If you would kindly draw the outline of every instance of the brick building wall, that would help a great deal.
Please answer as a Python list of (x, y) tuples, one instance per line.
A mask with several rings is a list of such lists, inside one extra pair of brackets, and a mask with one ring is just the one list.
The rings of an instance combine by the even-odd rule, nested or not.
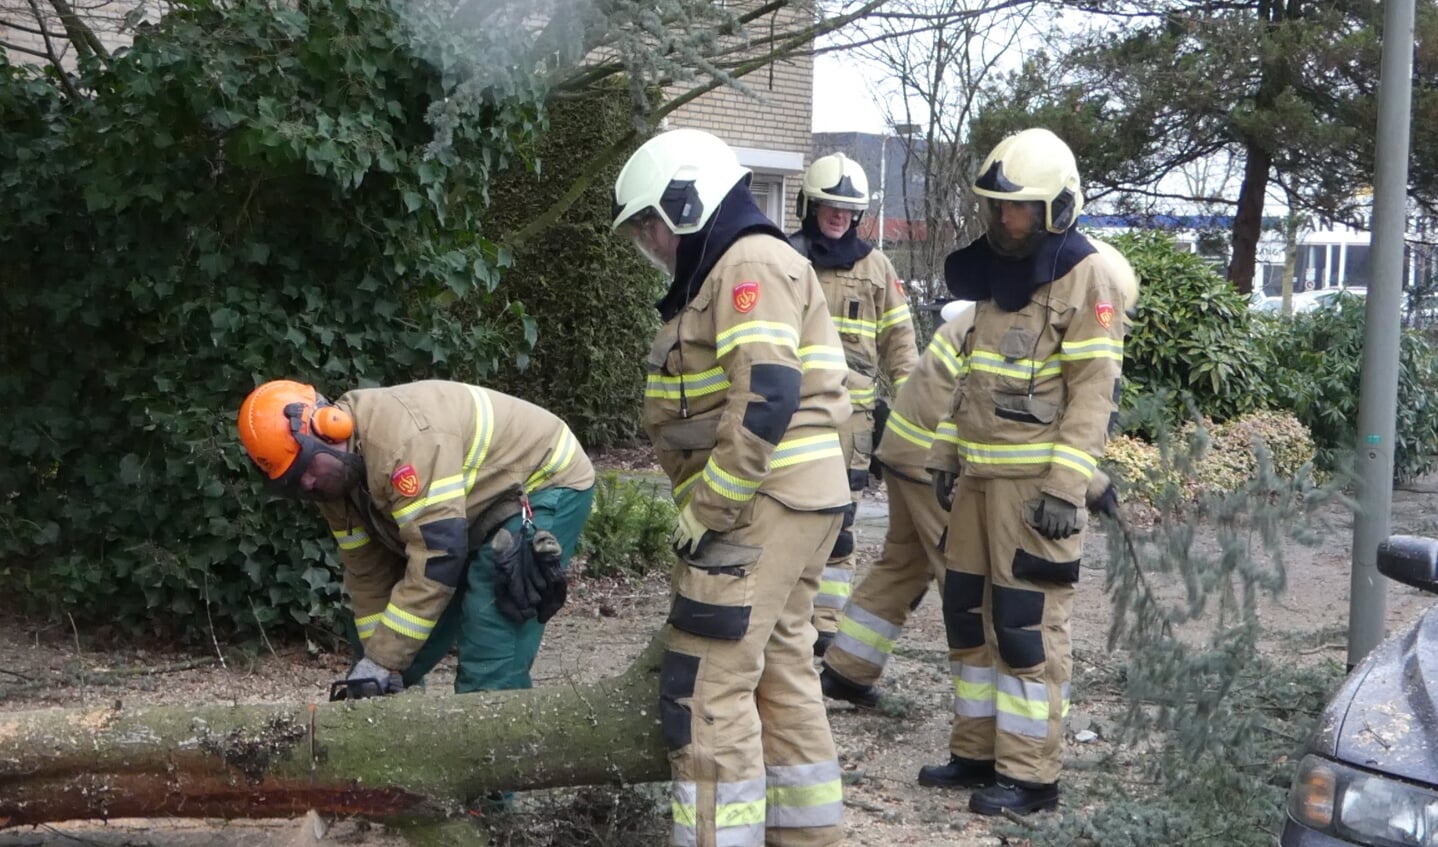
[[(688, 127), (709, 130), (735, 148), (742, 164), (754, 170), (753, 188), (762, 208), (786, 231), (798, 228), (793, 214), (802, 173), (810, 158), (813, 99), (813, 60), (806, 51), (758, 70), (741, 79), (753, 96), (729, 87), (718, 88), (670, 114), (667, 125), (671, 128)], [(769, 33), (771, 25), (780, 32), (805, 26), (813, 16), (812, 9), (785, 7), (773, 15), (754, 22), (750, 27), (757, 36)]]

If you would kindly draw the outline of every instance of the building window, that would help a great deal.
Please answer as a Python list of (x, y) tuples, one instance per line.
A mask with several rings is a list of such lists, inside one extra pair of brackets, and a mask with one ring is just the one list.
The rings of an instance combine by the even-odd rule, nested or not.
[(750, 188), (759, 209), (777, 225), (782, 229), (784, 225), (784, 182), (783, 175), (755, 173), (752, 178)]

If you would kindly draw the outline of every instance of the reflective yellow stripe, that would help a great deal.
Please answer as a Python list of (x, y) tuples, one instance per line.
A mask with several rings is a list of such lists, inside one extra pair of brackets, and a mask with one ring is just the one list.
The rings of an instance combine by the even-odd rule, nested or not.
[(878, 324), (878, 328), (881, 333), (898, 325), (909, 321), (911, 317), (909, 306), (904, 304), (884, 312)]
[(1056, 376), (1061, 374), (1061, 362), (1056, 358), (1041, 362), (1030, 359), (1007, 360), (1000, 354), (976, 349), (970, 356), (967, 363), (967, 369), (1019, 379), (1027, 379), (1034, 377)]
[(1031, 444), (1004, 444), (984, 443), (957, 439), (960, 453), (966, 461), (978, 464), (1001, 465), (1046, 464), (1052, 460), (1054, 445), (1051, 441)]
[(891, 433), (925, 450), (930, 448), (935, 437), (934, 432), (915, 424), (896, 411), (891, 410), (886, 426), (886, 434)]
[(996, 696), (996, 685), (991, 682), (986, 683), (972, 682), (954, 677), (955, 691), (957, 698), (978, 701), (993, 701)]
[(710, 488), (728, 499), (742, 502), (751, 499), (761, 485), (761, 481), (739, 477), (721, 468), (711, 456), (703, 470), (704, 481)]
[(778, 806), (805, 808), (843, 802), (842, 780), (833, 780), (815, 785), (802, 786), (772, 787), (768, 789), (768, 799), (771, 804)]
[(681, 385), (685, 396), (696, 397), (726, 391), (732, 386), (721, 367), (716, 367), (702, 372), (680, 376), (670, 376), (659, 374), (649, 374), (646, 385), (645, 396), (650, 398), (665, 399), (679, 399), (681, 395)]
[(1122, 341), (1101, 336), (1091, 339), (1074, 342), (1066, 341), (1062, 343), (1061, 348), (1062, 352), (1058, 358), (1064, 361), (1071, 361), (1095, 359), (1108, 359), (1121, 361), (1123, 357), (1123, 345)]
[(1053, 451), (1052, 462), (1057, 465), (1069, 468), (1078, 472), (1086, 478), (1090, 478), (1095, 473), (1097, 466), (1096, 460), (1085, 452), (1064, 444), (1056, 444)]
[(686, 505), (696, 485), (701, 481), (703, 474), (702, 470), (696, 473), (674, 485), (672, 493), (673, 499), (681, 508)]
[(873, 386), (866, 388), (853, 388), (849, 389), (851, 404), (869, 404), (874, 402), (876, 395), (876, 390)]
[(420, 640), (426, 639), (435, 626), (436, 621), (423, 618), (408, 612), (390, 603), (386, 608), (383, 614), (383, 622), (386, 627), (402, 635)]
[(770, 343), (793, 350), (797, 356), (799, 337), (795, 328), (791, 325), (779, 322), (752, 321), (736, 325), (719, 333), (716, 338), (717, 345), (716, 357), (722, 358), (741, 344), (758, 343)]
[(356, 618), (355, 623), (359, 638), (363, 641), (371, 637), (383, 617), (383, 613), (377, 613), (377, 614)]
[(529, 477), (525, 484), (526, 491), (534, 490), (569, 465), (578, 450), (578, 444), (571, 431), (566, 427), (562, 427), (561, 431), (551, 452), (549, 460)]
[(840, 316), (832, 318), (836, 329), (839, 333), (856, 334), (868, 339), (873, 339), (877, 337), (878, 326), (875, 321), (844, 317)]
[(821, 459), (832, 456), (843, 456), (842, 448), (836, 433), (831, 432), (825, 434), (809, 436), (782, 441), (771, 456), (770, 467), (776, 469)]
[(954, 444), (957, 449), (960, 445), (960, 440), (957, 435), (957, 429), (955, 424), (951, 421), (941, 421), (935, 431), (934, 440)]
[(721, 804), (716, 805), (715, 816), (716, 827), (720, 828), (764, 823), (766, 814), (765, 799), (756, 801), (740, 802)]
[(471, 445), (466, 455), (464, 466), (465, 474), (465, 491), (467, 495), (472, 490), (477, 480), (478, 474), (490, 448), (493, 435), (494, 425), (492, 404), (484, 390), (477, 387), (470, 386), (474, 398), (476, 419), (475, 430)]
[(812, 345), (798, 350), (803, 370), (832, 370), (847, 371), (848, 367), (843, 349), (825, 345)]
[(1030, 700), (1019, 695), (1009, 693), (997, 690), (994, 694), (997, 710), (1030, 720), (1041, 721), (1048, 721), (1049, 711), (1047, 700), (1042, 701)]
[(963, 369), (964, 356), (945, 338), (936, 334), (928, 348), (928, 352), (932, 353), (945, 368), (951, 378), (957, 378)]
[(348, 531), (332, 530), (332, 534), (336, 540), (339, 548), (346, 551), (358, 549), (369, 543), (369, 537), (364, 529), (356, 527)]

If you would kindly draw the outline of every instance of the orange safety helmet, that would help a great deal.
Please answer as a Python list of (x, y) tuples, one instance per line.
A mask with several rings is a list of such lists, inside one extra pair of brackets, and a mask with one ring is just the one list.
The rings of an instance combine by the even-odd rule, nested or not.
[(331, 405), (310, 385), (288, 380), (274, 380), (258, 386), (244, 400), (239, 411), (238, 426), (241, 440), (252, 461), (276, 487), (289, 491), (297, 490), (300, 478), (316, 454), (331, 450), (327, 445), (345, 442), (353, 435), (353, 421), (347, 413)]

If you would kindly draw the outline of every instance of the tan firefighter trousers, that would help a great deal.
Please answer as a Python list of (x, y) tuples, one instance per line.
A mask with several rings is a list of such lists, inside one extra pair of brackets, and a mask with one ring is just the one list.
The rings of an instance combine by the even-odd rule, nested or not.
[(882, 554), (856, 588), (839, 622), (837, 636), (824, 658), (824, 664), (839, 675), (859, 685), (872, 685), (878, 680), (909, 617), (922, 600), (932, 579), (941, 587), (945, 578), (945, 557), (938, 544), (949, 516), (939, 506), (930, 484), (914, 482), (886, 469), (884, 476), (889, 502), (889, 523)]
[(834, 633), (837, 629), (842, 612), (850, 597), (855, 569), (854, 553), (856, 537), (852, 524), (857, 514), (857, 508), (868, 482), (868, 471), (872, 457), (874, 416), (872, 411), (855, 410), (849, 418), (839, 426), (839, 436), (850, 481), (851, 497), (850, 512), (836, 539), (823, 570), (818, 592), (814, 602), (814, 625), (819, 632)]
[(837, 758), (812, 657), (812, 610), (821, 570), (841, 524), (841, 513), (797, 512), (760, 493), (745, 510), (734, 530), (710, 538), (696, 557), (676, 565), (660, 685), (662, 730), (670, 753), (672, 777), (673, 844), (697, 847), (827, 847), (842, 844), (842, 786)]
[(971, 760), (994, 760), (999, 775), (1030, 783), (1056, 783), (1060, 771), (1064, 720), (1068, 710), (1072, 664), (1069, 620), (1083, 543), (1083, 532), (1058, 542), (1044, 538), (1025, 521), (1026, 506), (1040, 498), (1041, 479), (976, 479), (965, 476), (960, 479), (949, 524), (943, 604), (955, 693), (950, 753)]

